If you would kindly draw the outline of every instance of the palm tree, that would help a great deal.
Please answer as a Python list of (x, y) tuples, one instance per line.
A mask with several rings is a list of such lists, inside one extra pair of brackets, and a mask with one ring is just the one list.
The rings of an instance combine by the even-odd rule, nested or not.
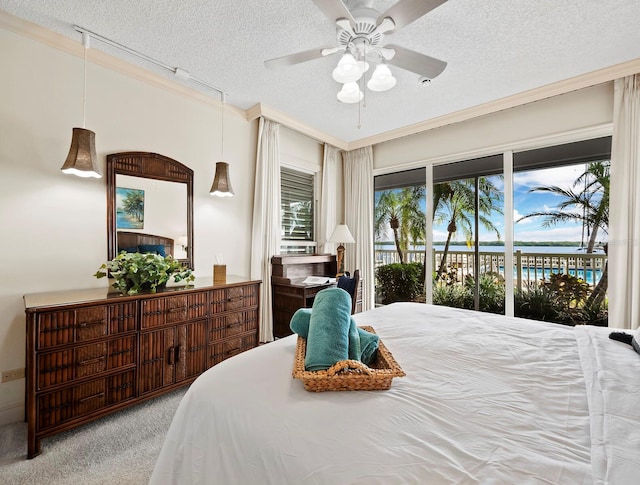
[(425, 234), (425, 214), (419, 205), (425, 196), (425, 185), (419, 185), (406, 188), (382, 191), (375, 205), (375, 220), (374, 227), (376, 236), (381, 236), (389, 226), (393, 234), (394, 242), (401, 264), (405, 263), (405, 254), (409, 247), (409, 242), (418, 243), (424, 240)]
[(594, 209), (591, 211), (584, 210), (585, 217), (590, 216), (585, 221), (591, 232), (587, 248), (587, 253), (592, 253), (596, 242), (599, 228), (602, 228), (604, 232), (608, 232), (608, 218), (609, 204), (610, 182), (610, 162), (599, 161), (589, 163), (585, 172), (579, 176), (574, 185), (575, 186), (584, 182), (584, 187), (583, 192), (589, 201), (589, 205)]
[[(567, 189), (556, 186), (540, 186), (531, 188), (528, 192), (545, 192), (561, 196), (563, 200), (558, 204), (556, 210), (534, 212), (520, 218), (516, 223), (531, 217), (544, 217), (542, 227), (551, 227), (564, 222), (579, 222), (585, 224), (591, 231), (586, 253), (592, 253), (594, 248), (599, 230), (608, 233), (609, 198), (610, 188), (610, 161), (597, 161), (588, 164), (585, 171), (574, 181), (571, 188)], [(586, 305), (590, 306), (594, 305), (600, 306), (605, 297), (608, 285), (608, 262), (607, 260), (600, 280), (587, 300)], [(573, 188), (583, 185), (580, 191), (574, 191)]]
[[(458, 230), (462, 231), (468, 244), (470, 244), (473, 236), (474, 224), (474, 215), (476, 208), (475, 179), (462, 179), (449, 182), (445, 182), (434, 186), (434, 223), (439, 224), (447, 222), (447, 237), (440, 265), (437, 272), (437, 277), (441, 277), (446, 265), (447, 256), (452, 237)], [(499, 240), (500, 234), (490, 218), (493, 214), (502, 214), (501, 203), (503, 199), (502, 193), (488, 177), (479, 177), (478, 186), (480, 194), (478, 209), (478, 219), (480, 223), (486, 230), (495, 232)]]

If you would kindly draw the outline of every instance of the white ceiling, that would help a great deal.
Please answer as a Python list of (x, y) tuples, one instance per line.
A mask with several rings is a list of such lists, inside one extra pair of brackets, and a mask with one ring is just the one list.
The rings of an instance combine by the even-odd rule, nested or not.
[[(340, 85), (331, 78), (331, 72), (339, 59), (339, 54), (276, 70), (266, 69), (263, 64), (265, 60), (312, 48), (336, 45), (335, 27), (310, 0), (0, 0), (0, 9), (82, 42), (81, 37), (72, 27), (78, 25), (172, 66), (184, 69), (197, 78), (219, 87), (228, 93), (227, 102), (244, 110), (260, 103), (342, 140), (350, 142), (437, 117), (640, 57), (640, 0), (451, 0), (387, 38), (390, 42), (449, 62), (445, 71), (428, 86), (419, 86), (418, 75), (390, 66), (399, 82), (391, 91), (367, 94), (365, 108), (339, 103), (335, 97)], [(157, 70), (153, 66), (94, 40), (90, 47), (105, 51), (151, 70)], [(371, 0), (374, 8), (383, 12), (396, 0)]]

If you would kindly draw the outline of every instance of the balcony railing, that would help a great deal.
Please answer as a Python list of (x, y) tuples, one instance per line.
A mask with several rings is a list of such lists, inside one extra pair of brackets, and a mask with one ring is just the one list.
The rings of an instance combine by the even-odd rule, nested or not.
[[(541, 282), (549, 279), (551, 273), (568, 274), (582, 279), (593, 288), (600, 280), (607, 258), (606, 254), (544, 253), (523, 252), (519, 250), (514, 252), (514, 261), (513, 276), (515, 285), (519, 290), (524, 285)], [(471, 251), (448, 251), (445, 266), (447, 272), (454, 275), (457, 280), (462, 282), (467, 275), (474, 275), (474, 267), (475, 253)], [(484, 251), (480, 251), (478, 255), (480, 274), (489, 273), (500, 274), (504, 279), (505, 273), (504, 253)], [(397, 251), (375, 249), (375, 267), (400, 262)], [(410, 250), (405, 253), (405, 263), (414, 262), (424, 263), (425, 250)], [(434, 271), (438, 269), (441, 263), (444, 251), (433, 249), (432, 258)]]

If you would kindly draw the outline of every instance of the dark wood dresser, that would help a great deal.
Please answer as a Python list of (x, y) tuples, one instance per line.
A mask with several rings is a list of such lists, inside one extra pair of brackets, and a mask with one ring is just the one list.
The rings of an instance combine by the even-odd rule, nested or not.
[(41, 438), (61, 432), (121, 409), (188, 384), (210, 367), (234, 355), (258, 345), (258, 331), (260, 282), (229, 275), (224, 285), (214, 285), (211, 278), (200, 278), (188, 287), (170, 287), (158, 292), (127, 296), (106, 288), (24, 295), (27, 329), (26, 354), (26, 412), (28, 424), (28, 458), (39, 455)]

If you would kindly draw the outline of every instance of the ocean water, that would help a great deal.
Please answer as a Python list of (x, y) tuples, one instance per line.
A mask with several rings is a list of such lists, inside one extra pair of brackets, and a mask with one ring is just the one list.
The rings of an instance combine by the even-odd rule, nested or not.
[[(524, 253), (550, 253), (569, 254), (573, 253), (578, 254), (584, 254), (584, 251), (580, 252), (578, 251), (579, 245), (574, 246), (514, 246), (514, 252), (519, 250)], [(504, 246), (485, 246), (481, 245), (478, 250), (481, 252), (492, 252), (499, 253), (504, 252)], [(466, 252), (473, 251), (473, 246), (469, 248), (463, 245), (449, 245), (449, 251), (459, 251)], [(392, 244), (381, 244), (375, 243), (375, 249), (384, 250), (395, 250), (395, 246)], [(424, 246), (412, 246), (410, 250), (420, 251), (424, 251)], [(435, 245), (434, 248), (438, 251), (444, 251), (444, 245)]]
[[(595, 285), (600, 279), (602, 275), (602, 269), (599, 265), (594, 269), (581, 267), (584, 265), (589, 265), (591, 261), (579, 259), (577, 268), (571, 267), (565, 268), (567, 262), (565, 258), (561, 258), (561, 267), (554, 266), (553, 268), (548, 267), (548, 262), (544, 269), (540, 267), (530, 266), (523, 266), (522, 271), (522, 278), (526, 281), (539, 281), (543, 279), (548, 280), (552, 272), (557, 273), (567, 273), (582, 279), (591, 285)], [(579, 245), (573, 247), (569, 246), (514, 246), (514, 252), (519, 250), (524, 254), (556, 254), (582, 256), (586, 255), (584, 251), (578, 251)], [(504, 253), (504, 246), (480, 246), (480, 253)], [(461, 245), (453, 245), (449, 247), (449, 252), (469, 252), (474, 249)], [(392, 244), (375, 244), (376, 250), (380, 250), (395, 251), (395, 246)], [(424, 251), (424, 245), (410, 248), (414, 251)], [(433, 247), (438, 251), (444, 251), (444, 245), (437, 245)], [(517, 268), (514, 268), (512, 277), (517, 278)], [(504, 275), (504, 267), (500, 265), (499, 270), (502, 275)], [(604, 256), (604, 253), (595, 253), (599, 256)]]

